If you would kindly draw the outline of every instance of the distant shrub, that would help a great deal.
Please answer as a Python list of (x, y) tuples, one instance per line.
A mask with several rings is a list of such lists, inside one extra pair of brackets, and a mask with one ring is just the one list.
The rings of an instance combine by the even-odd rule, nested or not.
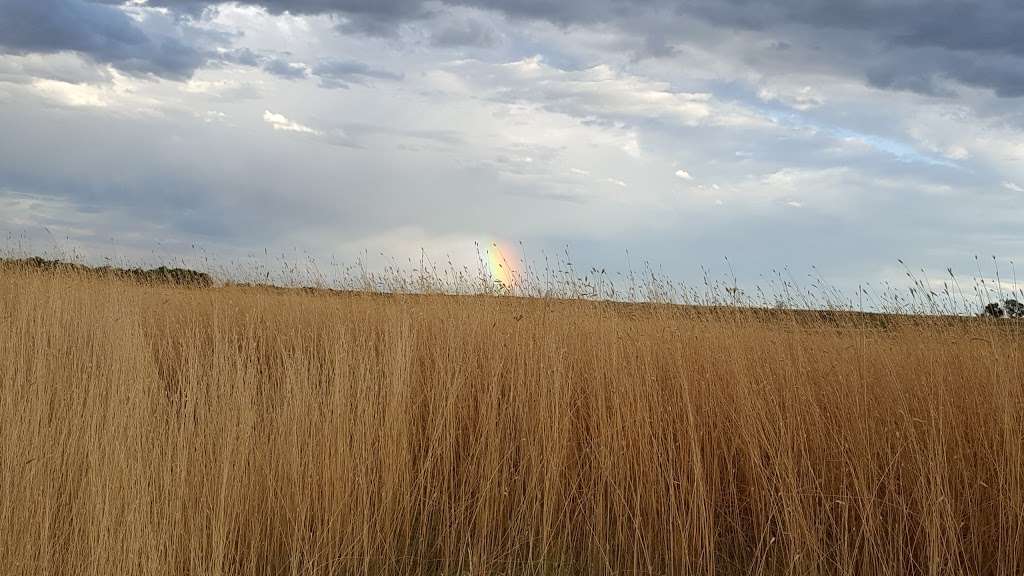
[(998, 302), (993, 302), (986, 305), (982, 314), (982, 316), (997, 318), (1001, 318), (1005, 316), (1005, 312), (1002, 307)]
[(986, 305), (981, 315), (986, 317), (999, 318), (1008, 318), (1019, 319), (1024, 318), (1024, 303), (1014, 299), (1007, 299), (1002, 302), (992, 302)]
[(1011, 318), (1024, 318), (1024, 304), (1015, 299), (1009, 299), (1004, 302), (1004, 311), (1006, 315)]

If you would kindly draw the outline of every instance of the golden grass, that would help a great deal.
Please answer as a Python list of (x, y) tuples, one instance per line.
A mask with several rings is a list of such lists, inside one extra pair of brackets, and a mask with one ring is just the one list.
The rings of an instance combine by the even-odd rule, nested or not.
[(492, 297), (345, 295), (239, 287), (189, 289), (64, 274), (9, 270), (0, 274), (0, 573), (8, 574), (1023, 574), (1024, 566), (1024, 350), (1019, 323), (972, 319), (841, 317)]

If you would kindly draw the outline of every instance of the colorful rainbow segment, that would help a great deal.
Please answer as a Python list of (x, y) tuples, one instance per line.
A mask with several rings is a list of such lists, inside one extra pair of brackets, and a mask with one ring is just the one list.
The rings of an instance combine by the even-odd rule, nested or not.
[(494, 282), (499, 283), (508, 290), (515, 286), (517, 279), (517, 272), (515, 268), (518, 264), (517, 252), (514, 246), (505, 243), (493, 242), (487, 250), (486, 258), (489, 271)]

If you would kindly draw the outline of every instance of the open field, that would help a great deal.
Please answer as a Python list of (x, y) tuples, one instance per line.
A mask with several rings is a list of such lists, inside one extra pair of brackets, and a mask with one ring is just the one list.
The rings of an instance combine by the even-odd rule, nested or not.
[(679, 574), (1023, 574), (1024, 565), (1024, 330), (1020, 322), (995, 319), (838, 315), (475, 296), (344, 294), (251, 287), (189, 288), (62, 272), (12, 269), (0, 272), (0, 574)]

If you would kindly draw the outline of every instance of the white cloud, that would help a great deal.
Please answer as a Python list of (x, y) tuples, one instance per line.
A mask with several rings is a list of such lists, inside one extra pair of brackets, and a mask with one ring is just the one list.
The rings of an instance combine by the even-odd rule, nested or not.
[(825, 103), (824, 97), (820, 95), (810, 86), (793, 87), (785, 86), (776, 86), (774, 87), (762, 87), (758, 92), (758, 97), (762, 100), (770, 102), (778, 102), (789, 106), (797, 110), (805, 111), (820, 107)]
[(63, 104), (75, 107), (108, 107), (112, 102), (112, 96), (109, 91), (101, 87), (85, 84), (75, 84), (61, 81), (46, 79), (35, 79), (31, 85), (42, 95)]
[(197, 114), (198, 117), (202, 118), (204, 122), (208, 123), (223, 122), (227, 120), (228, 116), (226, 113), (219, 111), (213, 110), (209, 110), (202, 114)]
[(315, 135), (322, 135), (322, 132), (308, 126), (295, 122), (280, 114), (274, 113), (266, 109), (263, 115), (264, 122), (270, 124), (274, 130), (286, 131), (310, 134)]
[(676, 90), (670, 82), (654, 80), (622, 71), (608, 64), (601, 64), (580, 70), (563, 69), (546, 63), (542, 57), (536, 56), (500, 65), (491, 65), (475, 60), (465, 60), (452, 63), (452, 71), (460, 71), (467, 81), (478, 80), (477, 91), (491, 91), (490, 97), (500, 100), (535, 103), (545, 109), (587, 119), (604, 118), (614, 122), (618, 119), (641, 119), (658, 120), (682, 126), (769, 126), (773, 123), (766, 117), (749, 108), (716, 100), (711, 93)]
[(687, 170), (680, 169), (675, 172), (675, 176), (684, 180), (693, 180), (692, 176)]
[(31, 78), (26, 85), (27, 90), (49, 102), (65, 107), (89, 109), (102, 109), (107, 112), (125, 116), (151, 116), (172, 108), (177, 104), (161, 97), (160, 91), (162, 84), (124, 75), (112, 68), (108, 68), (109, 81), (94, 83), (81, 83), (45, 78)]
[(90, 84), (95, 85), (109, 82), (113, 78), (109, 67), (99, 66), (85, 58), (74, 53), (64, 52), (53, 54), (5, 54), (0, 51), (0, 82), (26, 83), (34, 79), (47, 79), (76, 84)]
[(965, 160), (970, 157), (970, 153), (964, 146), (955, 145), (947, 148), (943, 153), (945, 157), (955, 160)]
[(741, 198), (746, 202), (752, 204), (765, 202), (797, 208), (805, 206), (805, 198), (812, 196), (817, 200), (816, 208), (839, 214), (844, 213), (848, 205), (856, 199), (852, 192), (880, 185), (877, 179), (860, 173), (853, 169), (842, 167), (818, 168), (799, 168), (791, 167), (760, 175), (752, 175), (745, 180), (729, 186), (728, 191), (714, 193), (737, 199)]
[(1013, 182), (1007, 181), (1003, 183), (1003, 187), (1008, 190), (1014, 192), (1020, 193), (1024, 193), (1024, 187), (1021, 186)]
[(607, 178), (606, 181), (607, 182), (623, 188), (627, 188), (627, 183), (621, 180), (613, 178)]
[(180, 91), (190, 95), (202, 96), (210, 100), (226, 101), (252, 99), (257, 98), (261, 95), (261, 87), (265, 82), (257, 78), (252, 78), (250, 73), (244, 73), (234, 70), (221, 71), (216, 75), (206, 72), (201, 72), (187, 82), (180, 85)]

